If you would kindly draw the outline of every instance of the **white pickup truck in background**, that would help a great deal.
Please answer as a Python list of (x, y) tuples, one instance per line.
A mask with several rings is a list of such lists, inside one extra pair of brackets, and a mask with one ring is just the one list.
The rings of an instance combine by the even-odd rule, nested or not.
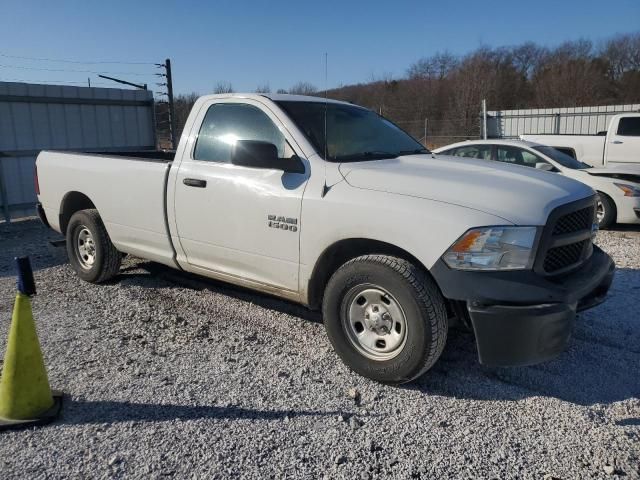
[(606, 167), (615, 168), (618, 164), (627, 167), (631, 164), (636, 164), (640, 173), (640, 113), (618, 114), (612, 117), (607, 131), (596, 135), (521, 135), (520, 139), (554, 147), (580, 161), (595, 167)]
[(328, 336), (339, 356), (357, 373), (385, 383), (402, 383), (416, 378), (435, 364), (445, 345), (449, 323), (455, 320), (474, 329), (480, 362), (491, 365), (528, 365), (557, 356), (568, 343), (577, 311), (602, 303), (613, 279), (614, 265), (610, 257), (594, 245), (596, 196), (591, 187), (550, 172), (452, 157), (435, 158), (407, 133), (374, 112), (352, 104), (309, 97), (286, 95), (227, 94), (201, 97), (194, 105), (175, 153), (105, 155), (44, 151), (37, 158), (38, 211), (44, 223), (65, 236), (69, 261), (81, 279), (95, 283), (117, 276), (123, 253), (131, 254), (176, 268), (271, 294), (322, 310)]

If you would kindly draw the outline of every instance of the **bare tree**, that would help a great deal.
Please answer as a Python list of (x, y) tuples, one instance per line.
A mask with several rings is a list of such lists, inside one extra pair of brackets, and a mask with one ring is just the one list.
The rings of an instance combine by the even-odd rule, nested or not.
[(259, 85), (256, 87), (255, 92), (256, 93), (270, 93), (271, 91), (269, 84), (270, 83), (264, 83), (266, 84)]
[(454, 55), (447, 51), (442, 52), (438, 52), (434, 55), (430, 57), (420, 59), (412, 65), (411, 65), (407, 71), (409, 78), (438, 79), (442, 79), (444, 78), (455, 69), (458, 64), (458, 60)]
[(579, 40), (565, 43), (548, 52), (535, 73), (532, 82), (535, 104), (551, 107), (588, 105), (593, 104), (601, 104), (612, 100), (613, 92), (607, 76), (607, 65), (603, 60), (593, 54), (593, 44), (587, 40)]
[(289, 89), (289, 94), (306, 95), (312, 95), (317, 92), (317, 88), (312, 84), (308, 82), (304, 81), (300, 81), (294, 85)]
[(231, 83), (226, 81), (219, 81), (214, 88), (214, 94), (234, 93), (234, 91), (233, 87)]
[(534, 72), (539, 66), (541, 61), (548, 52), (544, 47), (541, 47), (532, 42), (526, 42), (524, 44), (511, 48), (511, 53), (513, 57), (513, 65), (520, 73), (528, 79), (530, 79)]
[(606, 41), (600, 49), (600, 56), (607, 62), (610, 76), (613, 80), (618, 80), (627, 72), (633, 70), (640, 70), (640, 31), (639, 33), (618, 35)]
[[(619, 103), (640, 103), (640, 31), (608, 38), (596, 47), (588, 40), (569, 41), (554, 48), (543, 47), (531, 42), (513, 46), (496, 48), (482, 47), (466, 55), (457, 56), (445, 51), (418, 60), (407, 69), (405, 79), (388, 74), (370, 77), (367, 82), (332, 89), (326, 94), (332, 98), (353, 102), (381, 112), (417, 138), (424, 137), (425, 118), (428, 120), (428, 144), (433, 146), (451, 142), (458, 138), (479, 136), (479, 114), (481, 99), (486, 98), (490, 109), (527, 108), (565, 106), (596, 105)], [(176, 95), (176, 117), (179, 131), (197, 95)], [(292, 86), (289, 93), (309, 95), (325, 95), (310, 83), (302, 81)], [(157, 112), (159, 136), (168, 137), (166, 118), (166, 104), (157, 103)], [(229, 82), (221, 82), (215, 88), (216, 93), (234, 92)], [(259, 92), (269, 91), (269, 84), (262, 84), (255, 89)], [(278, 89), (276, 93), (288, 93), (286, 89)]]
[[(188, 94), (179, 94), (174, 97), (174, 105), (176, 132), (176, 137), (180, 138), (183, 129), (189, 114), (194, 104), (200, 95), (193, 92)], [(170, 130), (169, 123), (168, 106), (166, 101), (159, 101), (155, 103), (156, 130), (159, 148), (171, 148), (170, 139)]]

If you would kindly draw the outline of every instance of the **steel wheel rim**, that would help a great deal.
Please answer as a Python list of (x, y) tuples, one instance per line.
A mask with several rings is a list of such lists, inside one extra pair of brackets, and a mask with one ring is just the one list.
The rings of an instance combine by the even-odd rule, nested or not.
[(596, 209), (596, 216), (598, 223), (601, 223), (605, 216), (605, 207), (603, 202), (599, 199), (598, 198)]
[(96, 247), (91, 231), (85, 226), (81, 224), (76, 240), (76, 256), (82, 268), (89, 269), (94, 265), (96, 258)]
[(342, 319), (343, 327), (349, 341), (358, 352), (371, 360), (380, 361), (389, 360), (396, 357), (404, 348), (407, 338), (407, 323), (406, 316), (399, 302), (387, 291), (379, 286), (371, 285), (361, 285), (351, 289), (345, 297)]

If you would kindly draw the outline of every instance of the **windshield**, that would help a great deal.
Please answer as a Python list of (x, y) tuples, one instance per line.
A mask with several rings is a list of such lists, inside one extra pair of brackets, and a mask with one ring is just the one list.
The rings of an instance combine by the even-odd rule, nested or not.
[[(371, 111), (360, 107), (341, 104), (319, 102), (279, 101), (277, 103), (291, 118), (312, 144), (320, 155), (330, 161), (341, 162), (395, 158), (401, 155), (410, 155), (430, 152), (408, 134), (391, 122)], [(325, 111), (327, 135), (325, 135)]]
[(567, 154), (564, 153), (552, 147), (548, 146), (534, 146), (533, 149), (538, 151), (542, 153), (548, 157), (554, 160), (564, 167), (571, 169), (582, 169), (591, 168), (591, 166), (583, 162), (581, 162)]

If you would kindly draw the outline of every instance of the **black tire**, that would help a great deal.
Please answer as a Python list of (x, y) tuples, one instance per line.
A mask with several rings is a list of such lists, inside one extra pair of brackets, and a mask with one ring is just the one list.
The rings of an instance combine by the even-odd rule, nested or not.
[(599, 220), (599, 229), (606, 229), (612, 226), (616, 222), (617, 216), (617, 210), (615, 204), (611, 198), (607, 195), (601, 192), (598, 192), (598, 209), (602, 208), (602, 216)]
[[(122, 257), (111, 241), (97, 210), (93, 209), (77, 211), (70, 219), (66, 233), (66, 248), (70, 264), (80, 278), (88, 282), (97, 283), (107, 281), (118, 274)], [(91, 241), (91, 256), (84, 255), (80, 250), (79, 239), (81, 233), (85, 239), (88, 231)], [(91, 257), (92, 263), (87, 262)]]
[[(403, 259), (384, 255), (364, 255), (356, 258), (341, 266), (331, 277), (326, 287), (323, 302), (323, 314), (326, 331), (334, 348), (346, 365), (358, 374), (383, 383), (394, 384), (406, 383), (420, 376), (432, 367), (443, 351), (447, 339), (448, 323), (445, 302), (436, 284), (425, 272)], [(358, 333), (350, 332), (351, 326), (365, 325), (353, 319), (355, 315), (349, 315), (349, 309), (355, 307), (354, 302), (360, 304), (359, 292), (368, 292), (370, 288), (384, 290), (401, 308), (405, 324), (404, 343), (396, 348), (393, 358), (370, 358), (354, 338)], [(389, 329), (383, 331), (383, 335), (389, 335)], [(371, 327), (365, 333), (370, 335)]]

